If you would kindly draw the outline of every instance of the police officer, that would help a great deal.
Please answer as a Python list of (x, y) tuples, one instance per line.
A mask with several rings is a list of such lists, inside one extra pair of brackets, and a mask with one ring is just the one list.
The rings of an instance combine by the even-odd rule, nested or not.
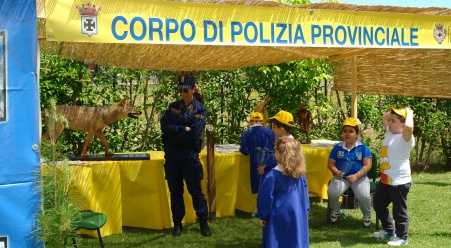
[(203, 236), (210, 236), (211, 232), (208, 225), (208, 209), (206, 201), (201, 189), (201, 180), (203, 175), (202, 166), (199, 160), (199, 154), (202, 144), (202, 135), (205, 124), (205, 110), (202, 104), (193, 97), (195, 82), (194, 76), (189, 75), (182, 75), (179, 80), (179, 87), (181, 99), (170, 104), (168, 108), (164, 113), (160, 121), (165, 155), (165, 175), (169, 186), (171, 201), (171, 209), (174, 223), (174, 227), (172, 232), (173, 236), (180, 236), (182, 232), (182, 220), (185, 214), (185, 209), (183, 197), (183, 180), (185, 181), (189, 192), (191, 194), (194, 208), (200, 225), (200, 231)]

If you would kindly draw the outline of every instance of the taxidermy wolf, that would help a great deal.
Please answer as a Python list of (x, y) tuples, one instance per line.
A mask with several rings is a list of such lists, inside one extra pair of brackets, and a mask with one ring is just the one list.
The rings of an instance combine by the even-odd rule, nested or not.
[(47, 135), (44, 136), (54, 143), (65, 128), (85, 132), (87, 133), (81, 153), (81, 157), (86, 157), (90, 144), (95, 136), (98, 138), (104, 147), (105, 157), (111, 156), (110, 155), (108, 142), (104, 134), (104, 128), (109, 125), (127, 117), (137, 118), (142, 113), (135, 110), (133, 106), (130, 105), (128, 99), (124, 99), (119, 102), (113, 104), (109, 106), (91, 107), (84, 106), (64, 105), (56, 105), (56, 115), (62, 116), (67, 122), (59, 120), (57, 121), (49, 121), (47, 128), (48, 128)]

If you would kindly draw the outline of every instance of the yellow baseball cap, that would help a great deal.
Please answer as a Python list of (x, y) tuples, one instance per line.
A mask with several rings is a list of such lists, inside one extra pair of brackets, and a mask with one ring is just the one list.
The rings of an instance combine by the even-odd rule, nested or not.
[(276, 120), (282, 124), (290, 127), (294, 127), (294, 120), (293, 115), (289, 112), (281, 110), (277, 114), (270, 118), (270, 120)]
[(258, 112), (252, 112), (250, 115), (250, 121), (263, 121), (264, 119), (262, 113)]
[(345, 119), (343, 123), (343, 126), (350, 126), (355, 127), (360, 125), (361, 123), (357, 118), (349, 117)]
[(391, 112), (393, 112), (400, 116), (403, 116), (401, 117), (406, 118), (407, 116), (407, 108), (398, 108), (400, 109), (395, 108), (391, 108)]

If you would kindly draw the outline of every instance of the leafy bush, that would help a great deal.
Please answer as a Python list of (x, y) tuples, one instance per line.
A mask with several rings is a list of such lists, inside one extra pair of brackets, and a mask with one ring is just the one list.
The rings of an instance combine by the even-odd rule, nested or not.
[[(238, 143), (240, 135), (245, 127), (248, 114), (252, 111), (257, 103), (267, 96), (272, 98), (267, 110), (271, 115), (282, 109), (296, 114), (301, 104), (308, 106), (312, 113), (313, 125), (311, 132), (307, 135), (295, 130), (295, 136), (304, 141), (318, 138), (340, 140), (341, 123), (344, 117), (350, 115), (351, 97), (339, 92), (333, 91), (333, 68), (326, 60), (308, 59), (300, 61), (268, 66), (252, 67), (229, 71), (209, 71), (197, 73), (198, 83), (204, 98), (208, 122), (216, 128), (216, 143)], [(126, 119), (112, 125), (105, 130), (107, 138), (113, 152), (153, 150), (162, 150), (159, 122), (160, 115), (167, 107), (169, 103), (178, 98), (175, 82), (178, 74), (172, 72), (124, 69), (100, 66), (91, 71), (83, 64), (51, 55), (42, 54), (41, 79), (41, 108), (46, 109), (49, 105), (49, 98), (54, 97), (58, 104), (66, 104), (98, 106), (108, 105), (127, 97), (134, 103), (135, 107), (144, 113), (142, 119)], [(451, 139), (450, 131), (451, 101), (426, 98), (360, 95), (358, 115), (363, 123), (363, 139), (374, 151), (378, 152), (383, 136), (381, 114), (391, 106), (411, 106), (415, 112), (415, 134), (417, 142), (413, 157), (415, 163), (421, 164), (422, 169), (433, 163), (446, 163), (451, 170)], [(79, 153), (85, 134), (66, 130), (59, 141), (63, 154)], [(99, 142), (94, 141), (89, 152), (102, 152), (102, 147)]]

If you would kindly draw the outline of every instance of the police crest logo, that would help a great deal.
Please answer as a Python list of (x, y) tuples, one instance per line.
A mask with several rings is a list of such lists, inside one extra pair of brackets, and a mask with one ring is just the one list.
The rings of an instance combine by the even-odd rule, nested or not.
[(97, 7), (93, 4), (88, 3), (86, 4), (82, 4), (81, 6), (77, 6), (77, 8), (81, 17), (81, 33), (89, 36), (90, 37), (97, 34), (98, 30), (98, 25), (97, 16), (100, 10), (100, 8), (95, 8)]
[(7, 237), (4, 236), (0, 236), (0, 248), (8, 248), (8, 242)]
[(443, 24), (436, 24), (433, 33), (434, 39), (436, 40), (438, 44), (442, 44), (445, 39), (445, 38), (447, 34)]
[(362, 152), (356, 152), (357, 161), (358, 160), (362, 160), (363, 156)]

